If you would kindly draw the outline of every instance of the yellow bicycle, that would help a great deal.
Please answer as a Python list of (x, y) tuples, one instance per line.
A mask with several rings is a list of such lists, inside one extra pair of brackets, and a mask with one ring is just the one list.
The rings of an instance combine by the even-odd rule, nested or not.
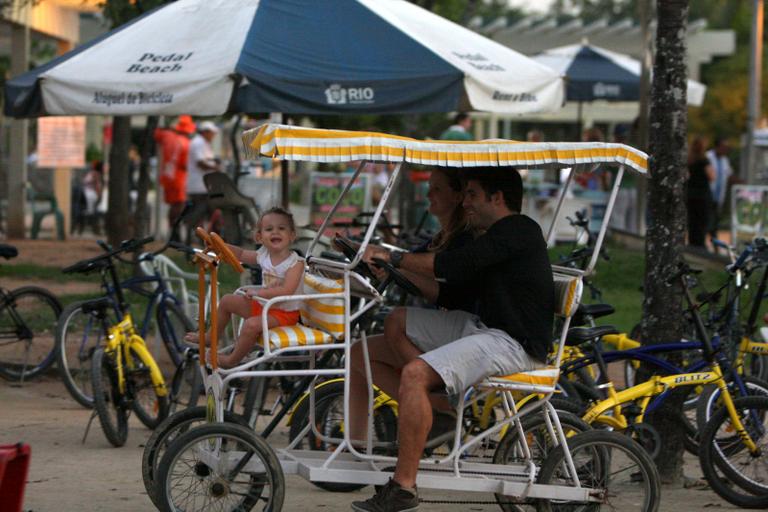
[[(113, 279), (117, 284), (115, 292), (123, 312), (121, 321), (107, 328), (106, 342), (94, 351), (91, 363), (91, 376), (94, 398), (94, 408), (106, 437), (111, 444), (117, 447), (124, 445), (127, 439), (129, 410), (133, 410), (146, 426), (155, 426), (164, 420), (168, 413), (169, 404), (166, 384), (159, 367), (147, 347), (143, 338), (139, 335), (125, 301), (118, 279)], [(82, 304), (83, 313), (93, 315), (102, 321), (110, 316), (108, 312), (115, 306), (108, 296)], [(137, 249), (153, 239), (126, 242), (119, 248), (102, 256), (111, 272), (116, 273), (110, 258), (118, 253)]]

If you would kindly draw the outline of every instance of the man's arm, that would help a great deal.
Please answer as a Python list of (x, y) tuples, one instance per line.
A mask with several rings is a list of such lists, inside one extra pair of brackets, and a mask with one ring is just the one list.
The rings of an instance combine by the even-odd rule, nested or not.
[[(434, 276), (434, 265), (435, 253), (402, 253), (402, 259), (399, 265), (400, 268), (416, 273), (428, 278)], [(376, 246), (368, 246), (363, 257), (364, 262), (375, 265), (374, 258), (379, 258), (391, 264), (391, 254), (389, 250)]]
[(432, 278), (401, 268), (400, 270), (403, 275), (419, 288), (423, 296), (429, 303), (433, 304), (437, 302), (439, 291), (439, 284)]
[(219, 164), (214, 161), (216, 160), (206, 159), (201, 159), (196, 161), (199, 168), (206, 172), (217, 171), (220, 169)]

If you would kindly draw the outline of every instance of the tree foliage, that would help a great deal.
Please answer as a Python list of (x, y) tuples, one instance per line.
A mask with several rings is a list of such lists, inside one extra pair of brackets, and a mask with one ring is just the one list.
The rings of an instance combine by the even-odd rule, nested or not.
[[(752, 2), (744, 2), (736, 0), (699, 0), (693, 5), (691, 18), (706, 17), (711, 29), (730, 29), (736, 32), (736, 52), (732, 56), (717, 59), (703, 68), (701, 79), (708, 87), (704, 103), (701, 108), (690, 108), (690, 132), (713, 139), (718, 136), (724, 136), (730, 138), (733, 146), (738, 147), (739, 140), (746, 127), (749, 63), (749, 49), (752, 20)], [(762, 105), (768, 105), (768, 90), (765, 86), (768, 82), (768, 55), (764, 55), (761, 98)]]

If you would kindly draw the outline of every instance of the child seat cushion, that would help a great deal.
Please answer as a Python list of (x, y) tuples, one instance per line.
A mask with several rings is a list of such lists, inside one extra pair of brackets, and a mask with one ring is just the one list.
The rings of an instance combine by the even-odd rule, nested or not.
[[(336, 339), (343, 338), (345, 329), (344, 310), (344, 298), (315, 298), (303, 301), (300, 312), (302, 323), (306, 326), (324, 331)], [(343, 286), (341, 280), (335, 280), (308, 273), (304, 277), (304, 286), (303, 293), (308, 295), (315, 294), (343, 293)]]

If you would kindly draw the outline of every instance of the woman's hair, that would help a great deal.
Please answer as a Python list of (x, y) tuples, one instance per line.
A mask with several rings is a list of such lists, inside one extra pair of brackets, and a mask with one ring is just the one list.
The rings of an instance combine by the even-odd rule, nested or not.
[(695, 136), (691, 141), (689, 145), (688, 158), (688, 163), (691, 164), (703, 159), (706, 158), (706, 142), (703, 137), (699, 136)]
[(262, 220), (268, 215), (272, 214), (281, 215), (285, 217), (289, 220), (289, 224), (291, 231), (296, 231), (295, 221), (292, 213), (285, 209), (281, 207), (272, 207), (262, 213), (260, 216), (256, 226), (256, 230), (260, 232), (261, 228)]
[[(453, 240), (457, 235), (468, 229), (468, 222), (466, 213), (462, 204), (460, 203), (454, 208), (447, 226), (441, 226), (440, 230), (433, 238), (428, 247), (430, 252), (439, 252), (445, 249)], [(464, 185), (461, 172), (458, 168), (437, 167), (431, 172), (439, 172), (446, 178), (449, 186), (454, 192), (462, 192)]]

